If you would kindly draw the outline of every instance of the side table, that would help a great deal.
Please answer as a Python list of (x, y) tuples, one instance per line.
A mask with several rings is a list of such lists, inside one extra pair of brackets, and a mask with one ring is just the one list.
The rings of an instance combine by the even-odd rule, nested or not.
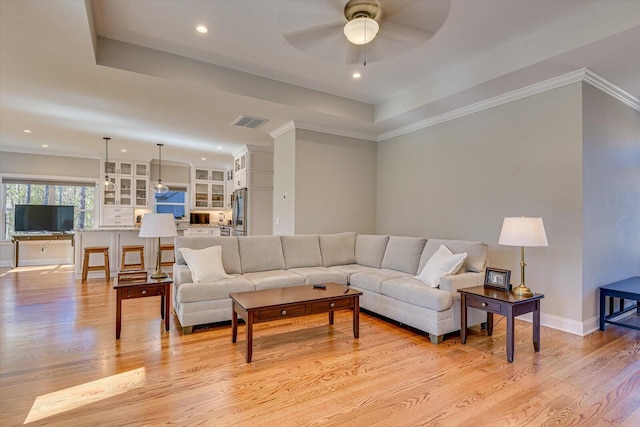
[(160, 279), (154, 279), (148, 278), (144, 279), (126, 280), (121, 277), (116, 277), (113, 282), (113, 286), (117, 293), (116, 310), (116, 339), (120, 339), (121, 327), (121, 308), (123, 299), (129, 299), (161, 296), (161, 316), (165, 324), (165, 330), (169, 332), (170, 318), (170, 298), (171, 300), (170, 286), (173, 281), (171, 277)]
[(493, 332), (493, 313), (505, 316), (507, 320), (507, 337), (506, 350), (508, 363), (512, 363), (514, 358), (514, 331), (515, 317), (526, 313), (533, 312), (533, 344), (535, 352), (540, 352), (540, 301), (545, 295), (536, 293), (531, 297), (520, 297), (508, 291), (486, 288), (483, 285), (469, 288), (457, 289), (461, 296), (461, 342), (465, 345), (467, 334), (467, 306), (487, 312), (487, 332), (490, 337)]

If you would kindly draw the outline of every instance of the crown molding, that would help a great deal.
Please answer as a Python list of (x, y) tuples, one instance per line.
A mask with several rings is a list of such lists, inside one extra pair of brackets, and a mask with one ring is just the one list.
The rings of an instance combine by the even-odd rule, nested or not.
[(275, 139), (288, 132), (295, 129), (296, 128), (295, 124), (293, 120), (291, 120), (280, 127), (276, 129), (269, 133), (269, 136), (273, 139)]
[(481, 101), (405, 126), (380, 134), (377, 139), (378, 142), (409, 133), (497, 106), (578, 82), (586, 82), (640, 112), (640, 101), (636, 98), (603, 78), (587, 68), (583, 68), (500, 95)]
[(606, 80), (589, 69), (584, 69), (586, 70), (584, 78), (585, 82), (613, 97), (619, 101), (624, 103), (637, 111), (640, 111), (640, 100), (617, 86)]

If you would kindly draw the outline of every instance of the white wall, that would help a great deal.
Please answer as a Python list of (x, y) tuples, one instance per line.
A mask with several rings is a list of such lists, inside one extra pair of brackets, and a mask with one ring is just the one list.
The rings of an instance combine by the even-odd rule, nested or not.
[(297, 129), (296, 134), (295, 157), (295, 234), (316, 233), (329, 233), (345, 231), (353, 231), (364, 234), (373, 234), (375, 230), (376, 206), (376, 166), (377, 148), (374, 142)]
[(585, 83), (583, 94), (584, 174), (584, 245), (583, 268), (583, 318), (587, 319), (598, 315), (598, 287), (610, 283), (627, 278), (640, 275), (640, 113)]
[(504, 216), (541, 216), (544, 221), (550, 247), (526, 249), (527, 285), (546, 296), (542, 303), (543, 313), (577, 323), (582, 323), (582, 308), (579, 302), (582, 286), (582, 155), (581, 83), (576, 83), (378, 143), (377, 233), (474, 240), (482, 240), (490, 245), (488, 266), (511, 269), (513, 285), (520, 284), (519, 248), (496, 245)]
[(0, 173), (5, 174), (30, 174), (44, 176), (53, 176), (99, 178), (100, 172), (100, 160), (96, 159), (92, 159), (58, 156), (4, 152), (0, 152)]
[(274, 205), (274, 224), (273, 229), (275, 235), (290, 235), (295, 234), (295, 205), (296, 195), (295, 191), (296, 187), (296, 130), (293, 129), (285, 133), (274, 139), (274, 187), (273, 191)]

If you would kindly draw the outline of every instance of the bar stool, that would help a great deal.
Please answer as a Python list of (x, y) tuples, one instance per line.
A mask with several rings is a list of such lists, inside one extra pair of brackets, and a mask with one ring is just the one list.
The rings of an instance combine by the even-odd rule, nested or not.
[[(144, 245), (123, 245), (121, 249), (122, 256), (121, 257), (121, 270), (145, 270), (144, 255)], [(126, 254), (131, 252), (134, 253), (138, 252), (139, 258), (139, 262), (127, 264), (126, 261)]]
[[(86, 283), (88, 274), (89, 271), (104, 270), (106, 277), (107, 282), (111, 281), (110, 280), (109, 247), (108, 246), (96, 246), (92, 247), (84, 247), (84, 256), (82, 272), (82, 283)], [(102, 265), (89, 265), (90, 254), (103, 253), (104, 261)]]
[[(171, 255), (171, 260), (169, 261), (161, 261), (161, 266), (166, 267), (164, 266), (169, 267), (173, 265), (175, 263), (175, 259), (174, 244), (162, 244), (161, 243), (160, 248), (161, 253), (164, 253), (166, 251), (170, 251)], [(160, 259), (162, 259), (162, 255), (161, 255)], [(156, 268), (157, 270), (157, 265)]]

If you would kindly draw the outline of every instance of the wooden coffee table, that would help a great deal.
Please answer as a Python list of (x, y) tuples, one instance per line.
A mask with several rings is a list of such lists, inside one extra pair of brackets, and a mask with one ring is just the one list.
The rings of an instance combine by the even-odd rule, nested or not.
[(149, 277), (144, 279), (128, 280), (121, 277), (116, 277), (113, 282), (113, 286), (117, 293), (116, 310), (116, 339), (120, 339), (121, 327), (121, 323), (122, 299), (129, 299), (158, 296), (162, 297), (160, 306), (162, 319), (164, 319), (165, 326), (165, 330), (169, 332), (170, 322), (170, 301), (171, 297), (170, 290), (170, 286), (173, 281), (171, 277), (160, 279), (153, 279)]
[(353, 330), (354, 338), (359, 338), (359, 297), (362, 293), (339, 284), (327, 283), (325, 289), (318, 289), (308, 285), (234, 293), (229, 294), (232, 301), (232, 342), (235, 343), (237, 339), (238, 316), (246, 321), (246, 361), (250, 364), (252, 357), (253, 335), (253, 324), (262, 322), (327, 312), (329, 316), (329, 324), (334, 324), (334, 310), (347, 309), (353, 310)]

